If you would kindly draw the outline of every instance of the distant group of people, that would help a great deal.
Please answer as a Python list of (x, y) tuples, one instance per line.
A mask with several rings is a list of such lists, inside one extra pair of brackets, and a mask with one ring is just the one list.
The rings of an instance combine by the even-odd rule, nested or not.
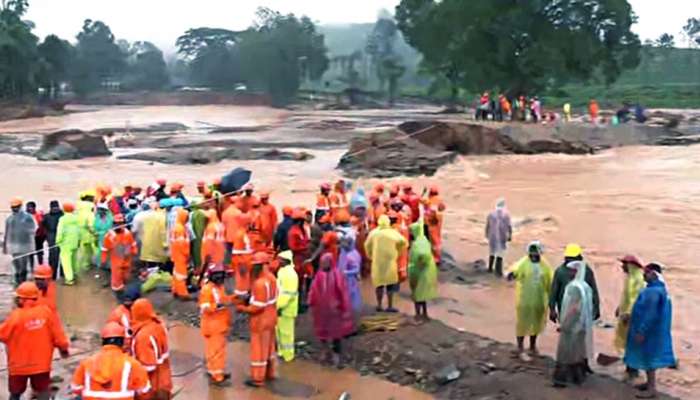
[[(17, 362), (52, 354), (55, 346), (68, 353), (56, 304), (55, 284), (59, 279), (66, 286), (75, 285), (89, 268), (101, 269), (119, 304), (108, 317), (101, 334), (104, 346), (98, 354), (82, 361), (73, 379), (73, 390), (84, 398), (104, 399), (128, 393), (166, 399), (171, 395), (172, 387), (166, 324), (143, 295), (156, 287), (167, 287), (176, 299), (187, 301), (198, 297), (206, 368), (212, 385), (228, 385), (230, 374), (225, 370), (227, 337), (231, 326), (231, 308), (248, 315), (251, 341), (249, 386), (259, 387), (275, 377), (277, 356), (290, 363), (294, 358), (296, 316), (310, 308), (316, 336), (327, 351), (325, 359), (338, 366), (341, 362), (341, 341), (358, 329), (362, 302), (360, 279), (368, 276), (376, 290), (376, 311), (395, 313), (394, 296), (402, 282), (409, 282), (418, 322), (428, 320), (427, 302), (437, 297), (437, 264), (441, 258), (442, 218), (445, 207), (437, 187), (425, 188), (422, 193), (415, 193), (410, 183), (387, 187), (377, 183), (367, 196), (361, 187), (353, 193), (349, 182), (322, 183), (313, 208), (283, 206), (280, 219), (277, 208), (270, 202), (270, 193), (257, 193), (251, 183), (231, 193), (222, 193), (221, 180), (197, 183), (197, 195), (186, 196), (182, 184), (159, 179), (144, 189), (131, 183), (115, 191), (105, 184), (79, 193), (77, 203), (52, 201), (46, 214), (37, 209), (36, 204), (15, 198), (10, 201), (11, 213), (6, 221), (3, 250), (12, 256), (18, 307), (0, 329), (0, 340), (9, 344), (30, 339), (46, 343), (45, 353), (19, 355), (22, 345), (10, 345), (10, 381), (24, 381), (10, 386), (12, 400), (22, 395), (29, 380), (39, 397), (45, 394), (43, 374), (50, 375), (50, 363), (32, 371), (12, 367)], [(20, 324), (35, 316), (47, 329), (30, 336)], [(128, 364), (133, 374), (129, 381), (119, 380)], [(49, 242), (49, 264), (43, 264), (44, 243)], [(32, 269), (35, 258), (39, 265)]]

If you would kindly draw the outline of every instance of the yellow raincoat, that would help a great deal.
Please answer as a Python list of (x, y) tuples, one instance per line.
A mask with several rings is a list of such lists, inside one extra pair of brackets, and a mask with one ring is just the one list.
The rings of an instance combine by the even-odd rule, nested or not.
[(86, 270), (92, 262), (93, 258), (97, 253), (97, 238), (93, 230), (95, 217), (94, 210), (94, 203), (87, 201), (81, 200), (76, 203), (76, 214), (80, 231), (80, 244), (77, 256), (77, 265), (74, 272), (82, 272)]
[(168, 244), (166, 230), (166, 216), (164, 210), (149, 210), (143, 220), (142, 244), (141, 249), (140, 260), (145, 262), (164, 263), (169, 260), (167, 249)]
[(397, 284), (399, 282), (398, 269), (398, 258), (400, 254), (407, 246), (407, 241), (399, 232), (391, 227), (389, 217), (383, 214), (379, 219), (378, 223), (378, 227), (371, 231), (365, 243), (365, 250), (368, 257), (371, 261), (371, 272), (372, 282), (375, 287)]
[(630, 316), (634, 304), (639, 294), (646, 286), (642, 270), (641, 268), (630, 266), (629, 272), (626, 276), (618, 310), (619, 314), (618, 320), (615, 332), (614, 346), (621, 353), (625, 351), (629, 326), (629, 322), (624, 322), (619, 318), (624, 315)]
[(289, 264), (279, 269), (277, 276), (277, 286), (279, 291), (276, 304), (278, 315), (278, 320), (276, 328), (278, 349), (280, 356), (287, 362), (293, 361), (295, 354), (295, 321), (298, 311), (298, 293), (299, 281), (298, 276), (294, 268), (292, 252), (287, 251), (282, 253), (278, 256), (287, 260)]
[(527, 255), (517, 262), (511, 267), (511, 271), (514, 275), (516, 282), (516, 313), (517, 317), (516, 330), (516, 336), (519, 337), (539, 335), (544, 329), (546, 323), (548, 312), (548, 305), (549, 293), (553, 277), (553, 271), (549, 263), (542, 257), (539, 264), (534, 264)]

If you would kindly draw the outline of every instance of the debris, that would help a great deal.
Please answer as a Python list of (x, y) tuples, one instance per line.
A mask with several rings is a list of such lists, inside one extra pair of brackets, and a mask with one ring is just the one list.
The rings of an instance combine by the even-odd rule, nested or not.
[(112, 154), (107, 147), (105, 140), (102, 136), (89, 134), (80, 130), (64, 130), (48, 134), (43, 137), (41, 146), (35, 155), (38, 160), (45, 161), (54, 161), (80, 159), (88, 157), (110, 156)]
[(460, 379), (461, 373), (454, 364), (450, 364), (437, 371), (434, 375), (435, 379), (440, 385), (444, 385), (455, 380)]

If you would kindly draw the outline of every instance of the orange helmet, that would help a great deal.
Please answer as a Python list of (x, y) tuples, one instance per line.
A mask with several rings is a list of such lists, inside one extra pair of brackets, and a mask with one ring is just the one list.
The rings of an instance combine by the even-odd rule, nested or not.
[(351, 216), (349, 212), (345, 209), (341, 209), (337, 211), (335, 218), (335, 219), (337, 223), (348, 223), (350, 220)]
[(63, 211), (67, 213), (70, 213), (76, 210), (74, 204), (70, 203), (64, 203), (63, 206)]
[(173, 191), (180, 192), (184, 187), (184, 185), (182, 183), (176, 182), (170, 185), (172, 186), (170, 187), (171, 191)]
[(293, 220), (294, 219), (305, 219), (306, 217), (306, 213), (304, 209), (302, 208), (295, 208), (291, 216)]
[(266, 264), (270, 262), (270, 257), (267, 253), (263, 252), (258, 252), (253, 255), (252, 262), (253, 265)]
[(21, 198), (17, 197), (15, 197), (10, 200), (10, 206), (13, 207), (18, 207), (22, 206), (23, 202)]
[(112, 338), (125, 338), (125, 328), (120, 324), (116, 322), (109, 322), (101, 329), (101, 336), (103, 339)]
[(34, 272), (34, 276), (35, 278), (46, 279), (51, 279), (53, 276), (53, 272), (52, 267), (46, 264), (41, 264), (36, 267)]
[(292, 207), (288, 206), (284, 206), (283, 211), (283, 215), (285, 216), (292, 217), (294, 210)]
[(374, 191), (378, 193), (380, 193), (384, 192), (385, 187), (383, 183), (377, 183), (374, 187)]
[(196, 185), (198, 188), (202, 188), (206, 186), (206, 185), (205, 181), (198, 181), (196, 184)]
[(25, 281), (16, 288), (15, 295), (22, 299), (37, 299), (39, 296), (39, 290), (34, 282)]
[(137, 322), (141, 322), (146, 321), (155, 317), (155, 312), (152, 303), (146, 298), (138, 298), (133, 304), (131, 308), (131, 316), (133, 320)]
[(122, 224), (125, 222), (125, 218), (123, 214), (115, 214), (113, 218), (113, 222), (116, 224)]

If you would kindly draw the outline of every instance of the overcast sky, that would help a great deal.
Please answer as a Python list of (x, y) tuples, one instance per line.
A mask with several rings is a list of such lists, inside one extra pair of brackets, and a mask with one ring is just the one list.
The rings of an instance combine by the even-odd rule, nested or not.
[[(383, 8), (393, 11), (399, 0), (354, 0), (348, 1), (332, 0), (209, 0), (185, 1), (181, 0), (31, 0), (28, 18), (36, 24), (36, 33), (42, 38), (51, 32), (73, 42), (85, 18), (101, 20), (110, 26), (115, 36), (129, 41), (144, 40), (152, 41), (168, 53), (173, 51), (176, 38), (189, 28), (205, 26), (244, 30), (254, 18), (254, 13), (258, 6), (266, 6), (284, 13), (293, 12), (298, 15), (307, 15), (315, 21), (322, 23), (342, 23), (371, 22), (375, 20), (379, 10)], [(634, 30), (644, 39), (655, 38), (666, 31), (675, 34), (678, 42), (680, 30), (690, 16), (700, 18), (700, 0), (629, 0), (640, 19)]]

